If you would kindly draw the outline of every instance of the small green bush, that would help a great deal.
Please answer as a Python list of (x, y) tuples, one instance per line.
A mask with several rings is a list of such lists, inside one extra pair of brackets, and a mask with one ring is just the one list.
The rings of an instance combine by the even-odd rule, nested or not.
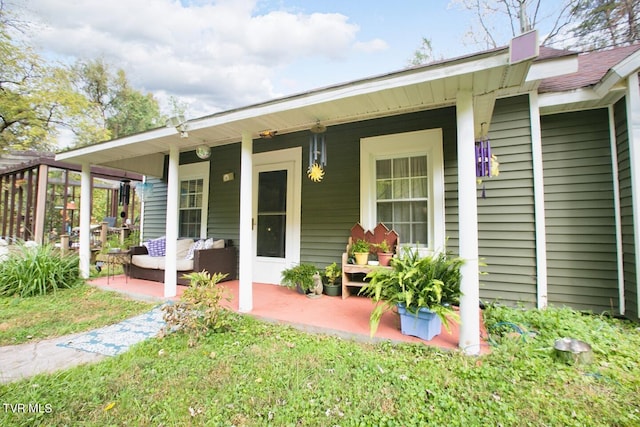
[(223, 299), (230, 300), (225, 287), (216, 286), (218, 282), (227, 276), (227, 274), (216, 273), (211, 275), (207, 271), (190, 273), (184, 276), (190, 280), (190, 284), (176, 304), (163, 306), (164, 318), (166, 324), (165, 333), (176, 330), (190, 335), (189, 346), (194, 345), (197, 340), (209, 332), (221, 332), (229, 329), (233, 320), (233, 313), (220, 305)]
[(0, 262), (0, 296), (11, 296), (28, 297), (47, 294), (59, 289), (72, 288), (85, 282), (80, 276), (79, 263), (79, 257), (72, 253), (64, 256), (51, 245), (30, 246), (20, 243), (17, 249), (10, 252), (6, 259)]

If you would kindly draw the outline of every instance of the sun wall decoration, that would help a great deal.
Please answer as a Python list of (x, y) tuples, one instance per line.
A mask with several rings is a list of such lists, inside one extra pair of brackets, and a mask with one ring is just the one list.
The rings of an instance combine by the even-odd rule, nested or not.
[(325, 173), (322, 168), (321, 166), (316, 163), (313, 163), (308, 169), (307, 174), (310, 180), (314, 182), (320, 182), (323, 178)]
[(307, 174), (310, 180), (314, 182), (321, 182), (325, 174), (324, 168), (326, 165), (326, 143), (325, 136), (326, 126), (321, 125), (319, 121), (310, 129), (311, 133), (309, 144), (309, 164)]

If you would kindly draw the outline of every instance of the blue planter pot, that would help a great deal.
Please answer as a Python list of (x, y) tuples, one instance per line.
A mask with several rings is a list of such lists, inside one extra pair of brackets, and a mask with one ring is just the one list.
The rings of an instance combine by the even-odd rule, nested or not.
[(430, 310), (425, 308), (420, 308), (417, 314), (408, 312), (404, 304), (398, 304), (398, 312), (400, 316), (400, 322), (402, 334), (413, 336), (429, 341), (441, 333), (441, 321), (437, 314)]

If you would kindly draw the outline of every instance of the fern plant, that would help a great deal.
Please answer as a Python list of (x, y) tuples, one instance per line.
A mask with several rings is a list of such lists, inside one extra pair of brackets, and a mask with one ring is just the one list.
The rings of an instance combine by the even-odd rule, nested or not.
[(370, 329), (372, 337), (377, 330), (381, 318), (385, 311), (394, 309), (398, 304), (404, 304), (408, 312), (416, 314), (420, 308), (427, 308), (438, 315), (448, 330), (448, 318), (458, 318), (457, 314), (451, 306), (459, 303), (461, 278), (460, 268), (464, 262), (461, 258), (452, 256), (450, 253), (444, 252), (421, 258), (416, 250), (405, 248), (403, 254), (399, 257), (391, 260), (391, 269), (375, 269), (366, 276), (370, 279), (360, 290), (360, 294), (372, 298), (376, 305), (370, 316)]

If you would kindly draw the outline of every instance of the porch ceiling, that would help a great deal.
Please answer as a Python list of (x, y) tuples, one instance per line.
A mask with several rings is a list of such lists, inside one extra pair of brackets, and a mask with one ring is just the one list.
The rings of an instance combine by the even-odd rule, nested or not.
[(180, 151), (190, 151), (202, 144), (216, 146), (240, 142), (243, 132), (250, 132), (257, 139), (259, 132), (266, 130), (277, 130), (279, 135), (308, 129), (318, 121), (327, 126), (454, 105), (458, 91), (472, 91), (475, 101), (476, 134), (480, 135), (480, 124), (485, 123), (484, 132), (488, 129), (496, 94), (523, 88), (531, 62), (509, 65), (509, 49), (499, 49), (481, 54), (414, 68), (354, 82), (338, 85), (246, 107), (219, 113), (187, 122), (188, 137), (183, 139), (175, 128), (161, 128), (123, 138), (59, 153), (56, 158), (67, 162), (98, 164), (154, 176), (162, 175), (163, 156), (168, 153), (170, 144), (178, 145)]

